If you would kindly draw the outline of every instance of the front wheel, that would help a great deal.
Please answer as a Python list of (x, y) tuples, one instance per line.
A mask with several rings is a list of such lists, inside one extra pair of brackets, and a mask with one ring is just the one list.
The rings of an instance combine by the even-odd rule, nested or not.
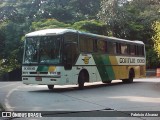
[(48, 85), (48, 89), (51, 90), (55, 89), (54, 88), (54, 85)]
[(112, 81), (101, 81), (106, 84), (111, 84)]
[(123, 83), (133, 83), (133, 78), (128, 78), (130, 79), (122, 79)]

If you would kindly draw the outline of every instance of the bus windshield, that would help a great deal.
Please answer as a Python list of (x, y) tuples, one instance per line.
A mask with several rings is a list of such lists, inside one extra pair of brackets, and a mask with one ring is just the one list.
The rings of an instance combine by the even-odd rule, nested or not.
[(26, 38), (25, 47), (23, 63), (26, 64), (59, 64), (61, 61), (61, 41), (62, 37), (60, 36), (44, 36), (42, 37), (30, 37)]

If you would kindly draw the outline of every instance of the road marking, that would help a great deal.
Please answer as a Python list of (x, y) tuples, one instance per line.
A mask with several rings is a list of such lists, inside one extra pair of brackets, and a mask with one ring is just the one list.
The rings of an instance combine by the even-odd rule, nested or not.
[(13, 111), (13, 109), (10, 104), (9, 102), (9, 98), (14, 91), (17, 90), (18, 87), (21, 87), (19, 86), (18, 86), (15, 88), (10, 90), (6, 96), (5, 101), (5, 107), (6, 107), (8, 111)]

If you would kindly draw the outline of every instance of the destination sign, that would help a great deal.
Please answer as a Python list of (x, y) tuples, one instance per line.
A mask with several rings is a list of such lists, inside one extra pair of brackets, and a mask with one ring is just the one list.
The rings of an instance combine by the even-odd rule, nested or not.
[(21, 68), (25, 71), (34, 71), (38, 68), (34, 66), (26, 66)]

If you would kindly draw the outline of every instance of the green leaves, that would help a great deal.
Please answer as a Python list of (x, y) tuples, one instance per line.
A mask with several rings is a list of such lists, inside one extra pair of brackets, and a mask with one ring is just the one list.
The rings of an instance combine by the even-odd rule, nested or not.
[(157, 22), (154, 22), (153, 26), (154, 34), (153, 39), (152, 37), (154, 44), (154, 48), (159, 58), (160, 58), (160, 21), (155, 21)]
[(123, 38), (132, 40), (137, 39), (143, 41), (148, 44), (150, 44), (152, 33), (153, 35), (151, 26), (154, 21), (160, 19), (160, 15), (158, 11), (160, 11), (159, 6), (160, 6), (160, 2), (159, 4), (158, 0), (130, 0), (132, 1), (124, 0), (102, 0), (101, 5), (101, 9), (99, 12), (98, 16), (101, 21), (107, 24), (111, 31), (113, 36)]
[(87, 32), (91, 32), (96, 34), (100, 34), (103, 35), (107, 33), (106, 25), (98, 21), (94, 20), (87, 20), (83, 21), (75, 22), (72, 27), (78, 30), (84, 31)]
[(31, 31), (33, 31), (45, 29), (52, 28), (52, 29), (55, 28), (66, 28), (70, 26), (69, 24), (66, 24), (62, 22), (60, 22), (55, 19), (45, 19), (41, 20), (37, 22), (32, 22), (31, 29)]

